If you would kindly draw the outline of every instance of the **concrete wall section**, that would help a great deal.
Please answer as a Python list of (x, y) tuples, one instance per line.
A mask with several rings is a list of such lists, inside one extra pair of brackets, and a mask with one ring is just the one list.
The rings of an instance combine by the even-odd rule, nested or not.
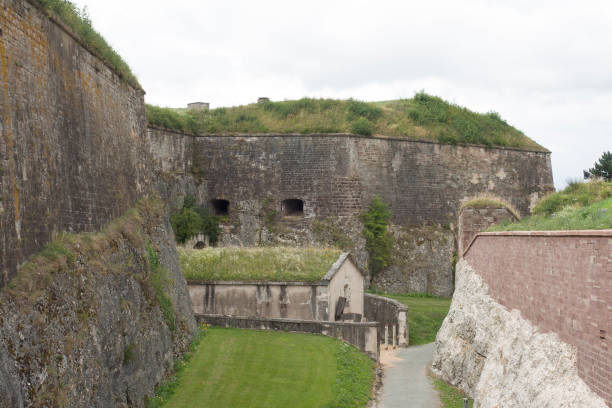
[(387, 326), (389, 342), (393, 343), (392, 336), (393, 331), (391, 327), (396, 326), (396, 335), (395, 344), (404, 347), (409, 345), (409, 338), (408, 315), (409, 311), (407, 306), (392, 299), (387, 298), (370, 294), (365, 294), (364, 301), (364, 315), (367, 321), (378, 322), (381, 341), (385, 338), (385, 328)]
[(214, 326), (250, 329), (271, 330), (281, 330), (286, 331), (319, 334), (337, 338), (353, 345), (370, 356), (373, 360), (378, 361), (379, 355), (379, 344), (377, 323), (330, 322), (299, 320), (238, 317), (203, 314), (196, 314), (196, 318), (198, 322), (203, 322)]
[(551, 331), (558, 334), (561, 340), (577, 348), (577, 365), (579, 374), (591, 388), (612, 406), (612, 230), (597, 231), (572, 231), (485, 233), (479, 234), (467, 251), (464, 258), (482, 278), (487, 285), (491, 297), (510, 310), (514, 309), (544, 332)]
[(254, 283), (232, 282), (189, 282), (189, 291), (195, 313), (208, 314), (218, 314), (232, 316), (297, 319), (310, 320), (328, 320), (329, 314), (329, 294), (327, 285), (315, 284), (308, 284), (297, 282), (266, 282)]
[(56, 233), (66, 230), (76, 232), (96, 230), (131, 206), (137, 197), (149, 189), (151, 175), (150, 151), (147, 144), (143, 91), (129, 86), (109, 67), (80, 44), (64, 26), (51, 20), (31, 2), (20, 0), (0, 0), (0, 118), (0, 286), (4, 285), (28, 256), (41, 249)]

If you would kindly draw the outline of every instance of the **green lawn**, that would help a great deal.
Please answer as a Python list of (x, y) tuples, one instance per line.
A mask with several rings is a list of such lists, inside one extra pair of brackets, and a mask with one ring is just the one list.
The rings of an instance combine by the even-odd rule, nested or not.
[(293, 408), (332, 407), (364, 407), (369, 399), (374, 373), (374, 363), (365, 355), (350, 345), (329, 337), (291, 333), (234, 329), (212, 328), (207, 331), (190, 360), (181, 372), (173, 394), (161, 405), (165, 408), (200, 407), (252, 407), (289, 407)]
[(226, 247), (222, 248), (186, 249), (178, 248), (180, 264), (186, 280), (223, 281), (233, 280), (238, 281), (301, 281), (309, 282), (321, 280), (341, 254), (340, 250), (325, 248), (260, 247)]
[(426, 296), (419, 294), (405, 294), (377, 293), (377, 295), (394, 299), (408, 306), (409, 342), (410, 345), (418, 345), (430, 343), (434, 341), (437, 333), (441, 326), (444, 319), (448, 312), (450, 307), (451, 299), (431, 296)]

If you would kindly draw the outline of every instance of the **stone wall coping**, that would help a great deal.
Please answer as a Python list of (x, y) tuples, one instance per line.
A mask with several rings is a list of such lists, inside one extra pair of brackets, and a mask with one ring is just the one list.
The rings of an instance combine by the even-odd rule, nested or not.
[(330, 282), (326, 281), (305, 282), (303, 281), (218, 281), (196, 280), (187, 280), (187, 284), (192, 286), (195, 285), (227, 285), (231, 286), (233, 285), (240, 286), (238, 285), (275, 286), (328, 286)]
[(113, 66), (93, 48), (86, 44), (84, 40), (77, 34), (65, 23), (43, 8), (42, 4), (37, 0), (25, 0), (37, 9), (53, 23), (57, 26), (80, 45), (83, 48), (107, 67), (115, 75), (123, 82), (133, 89), (140, 92), (144, 96), (146, 93), (139, 83), (138, 86), (130, 83), (122, 78), (122, 76), (117, 69)]
[(148, 128), (195, 138), (204, 138), (209, 137), (220, 138), (241, 137), (245, 138), (252, 137), (282, 137), (332, 137), (345, 138), (385, 140), (410, 143), (420, 143), (427, 144), (444, 145), (462, 147), (472, 147), (493, 150), (504, 150), (539, 153), (550, 155), (550, 151), (546, 149), (540, 150), (517, 147), (491, 146), (472, 144), (452, 144), (429, 140), (419, 139), (411, 139), (391, 136), (379, 135), (368, 136), (349, 133), (312, 133), (308, 134), (296, 133), (247, 133), (193, 134), (165, 128), (153, 125), (147, 124)]
[(406, 305), (400, 302), (393, 299), (382, 296), (377, 295), (368, 293), (365, 293), (364, 296), (369, 297), (375, 298), (379, 300), (385, 301), (392, 304), (402, 311), (407, 311), (410, 309)]
[(612, 229), (605, 229), (601, 230), (564, 230), (542, 231), (510, 231), (488, 232), (481, 232), (475, 235), (468, 246), (463, 252), (462, 256), (464, 257), (470, 249), (475, 241), (480, 237), (502, 237), (506, 236), (525, 237), (605, 237), (612, 238)]
[(256, 321), (273, 322), (286, 323), (309, 324), (317, 324), (341, 326), (354, 327), (378, 327), (379, 323), (377, 322), (345, 322), (335, 321), (313, 320), (292, 319), (274, 318), (251, 317), (245, 316), (237, 316), (213, 314), (209, 314), (195, 313), (194, 315), (197, 320), (200, 317), (205, 318), (205, 317), (228, 318), (236, 320), (247, 320)]
[[(322, 279), (323, 282), (330, 282), (334, 276), (339, 270), (342, 266), (348, 257), (349, 259), (350, 257), (350, 253), (346, 252), (342, 253), (341, 253), (337, 260), (336, 260), (332, 266), (324, 276)], [(363, 275), (363, 273), (357, 266), (357, 268), (362, 275)], [(355, 264), (355, 262), (351, 260), (352, 263)]]

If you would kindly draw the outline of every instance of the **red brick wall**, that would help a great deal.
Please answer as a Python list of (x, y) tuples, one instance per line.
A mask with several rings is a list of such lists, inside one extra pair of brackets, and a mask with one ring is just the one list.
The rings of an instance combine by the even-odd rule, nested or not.
[(496, 301), (510, 309), (518, 309), (524, 317), (536, 325), (544, 332), (552, 331), (558, 334), (562, 340), (578, 348), (578, 373), (594, 391), (605, 399), (608, 405), (612, 407), (612, 230), (599, 231), (508, 232), (502, 233), (480, 233), (463, 256), (489, 286), (489, 293)]

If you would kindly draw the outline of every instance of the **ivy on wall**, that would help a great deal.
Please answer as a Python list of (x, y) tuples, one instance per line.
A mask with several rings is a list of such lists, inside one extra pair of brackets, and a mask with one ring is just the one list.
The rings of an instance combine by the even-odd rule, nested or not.
[(393, 213), (379, 196), (375, 195), (367, 211), (363, 212), (360, 217), (364, 225), (363, 234), (366, 240), (366, 249), (369, 255), (369, 270), (372, 277), (389, 265), (391, 259), (393, 243), (393, 237), (388, 230), (389, 221)]

